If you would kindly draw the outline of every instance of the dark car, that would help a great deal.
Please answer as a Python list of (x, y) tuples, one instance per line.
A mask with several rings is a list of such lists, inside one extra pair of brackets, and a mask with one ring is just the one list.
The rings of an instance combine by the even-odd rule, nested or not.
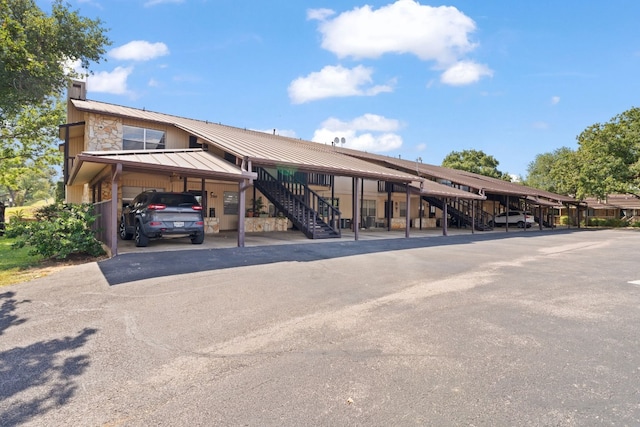
[(202, 207), (198, 202), (193, 194), (169, 192), (146, 191), (135, 197), (132, 203), (124, 206), (119, 228), (120, 237), (124, 240), (135, 238), (136, 247), (147, 247), (150, 238), (159, 238), (165, 235), (187, 235), (193, 244), (201, 244), (204, 240), (204, 225)]

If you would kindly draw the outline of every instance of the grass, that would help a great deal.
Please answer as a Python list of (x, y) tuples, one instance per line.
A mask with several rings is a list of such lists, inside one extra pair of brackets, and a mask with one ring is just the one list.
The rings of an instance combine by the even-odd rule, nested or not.
[(41, 272), (34, 268), (39, 266), (43, 260), (41, 256), (28, 255), (30, 248), (26, 247), (17, 249), (11, 247), (16, 240), (4, 237), (0, 237), (0, 287), (25, 281), (42, 276)]

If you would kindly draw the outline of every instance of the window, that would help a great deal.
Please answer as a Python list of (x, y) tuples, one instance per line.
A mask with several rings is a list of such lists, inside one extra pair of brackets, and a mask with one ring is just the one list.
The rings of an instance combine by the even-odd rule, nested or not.
[(226, 215), (238, 215), (238, 192), (229, 192), (225, 191), (223, 197), (223, 213)]
[(123, 150), (144, 150), (165, 149), (165, 132), (156, 130), (124, 125), (123, 128)]
[(402, 202), (403, 201), (399, 202), (399, 216), (402, 217), (406, 217), (407, 213), (407, 205), (406, 201)]
[(364, 217), (376, 217), (376, 201), (374, 200), (363, 200), (362, 202), (361, 215)]

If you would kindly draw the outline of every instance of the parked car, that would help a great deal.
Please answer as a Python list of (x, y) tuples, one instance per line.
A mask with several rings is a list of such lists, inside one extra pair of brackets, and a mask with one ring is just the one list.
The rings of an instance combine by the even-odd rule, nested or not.
[(520, 228), (524, 228), (525, 224), (528, 229), (535, 224), (535, 220), (533, 215), (529, 212), (510, 210), (512, 211), (504, 212), (495, 216), (494, 220), (489, 221), (489, 225), (492, 227), (497, 226), (495, 227), (503, 226), (508, 223), (510, 225), (515, 225)]
[(202, 208), (193, 194), (168, 192), (146, 191), (136, 196), (132, 203), (124, 205), (119, 227), (119, 235), (124, 240), (130, 240), (134, 237), (136, 246), (141, 247), (147, 246), (150, 238), (159, 238), (165, 235), (183, 235), (188, 236), (193, 244), (202, 244), (204, 240), (204, 224)]

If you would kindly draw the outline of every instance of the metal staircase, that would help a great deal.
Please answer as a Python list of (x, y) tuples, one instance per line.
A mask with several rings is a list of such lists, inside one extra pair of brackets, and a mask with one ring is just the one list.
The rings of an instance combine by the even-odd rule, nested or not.
[(281, 212), (301, 231), (310, 239), (341, 238), (340, 226), (340, 212), (325, 199), (312, 190), (307, 185), (297, 182), (293, 177), (279, 173), (277, 178), (262, 168), (256, 167), (257, 177), (253, 185)]
[[(494, 229), (488, 225), (490, 216), (487, 212), (480, 210), (476, 210), (474, 219), (472, 215), (472, 207), (470, 202), (465, 200), (458, 200), (455, 204), (451, 203), (447, 203), (447, 213), (462, 226), (474, 226), (475, 230), (482, 231), (488, 231)], [(444, 201), (438, 198), (426, 196), (422, 196), (423, 200), (427, 201), (431, 205), (443, 210), (444, 206)]]

